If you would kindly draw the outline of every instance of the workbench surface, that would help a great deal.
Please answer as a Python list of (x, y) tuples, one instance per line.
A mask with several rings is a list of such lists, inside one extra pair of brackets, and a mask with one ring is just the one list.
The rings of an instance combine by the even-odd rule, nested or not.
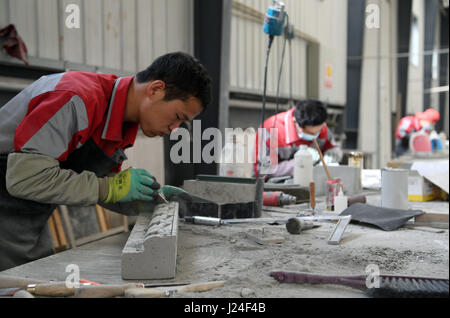
[[(244, 287), (254, 292), (254, 297), (282, 298), (301, 297), (365, 297), (362, 292), (344, 286), (280, 284), (268, 275), (275, 270), (306, 272), (328, 275), (355, 275), (366, 274), (366, 267), (370, 264), (377, 264), (382, 274), (392, 274), (449, 278), (448, 230), (438, 230), (430, 228), (413, 229), (403, 228), (388, 232), (372, 227), (349, 223), (340, 245), (328, 245), (327, 240), (334, 226), (332, 222), (320, 222), (320, 227), (306, 231), (299, 235), (292, 235), (287, 232), (284, 225), (239, 224), (217, 227), (180, 223), (178, 242), (177, 273), (176, 278), (168, 280), (144, 281), (153, 283), (186, 282), (196, 283), (218, 280), (226, 280), (225, 286), (203, 293), (176, 294), (171, 297), (207, 297), (230, 298), (240, 297)], [(115, 284), (129, 282), (121, 279), (121, 252), (130, 233), (122, 233), (1, 272), (1, 274), (47, 280), (64, 281), (71, 272), (66, 272), (66, 267), (71, 264), (79, 265), (80, 278), (106, 284)], [(286, 240), (280, 244), (271, 243), (261, 246), (246, 236), (251, 231), (259, 231), (262, 229)], [(411, 203), (410, 208), (419, 208), (427, 212), (448, 213), (449, 202), (435, 201), (429, 202)], [(379, 193), (368, 193), (368, 204), (379, 205)], [(288, 217), (286, 213), (263, 212), (263, 217)], [(324, 201), (319, 199), (318, 207), (323, 207)]]

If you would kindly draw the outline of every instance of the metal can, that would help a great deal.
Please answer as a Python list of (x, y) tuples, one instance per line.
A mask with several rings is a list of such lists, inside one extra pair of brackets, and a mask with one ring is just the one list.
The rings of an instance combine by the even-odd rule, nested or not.
[(356, 152), (350, 152), (350, 154), (348, 156), (348, 166), (353, 166), (358, 167), (361, 169), (365, 168), (364, 167), (364, 159), (363, 154), (362, 152), (358, 152), (354, 151)]
[(326, 202), (327, 210), (330, 211), (334, 211), (334, 201), (335, 197), (339, 194), (339, 191), (342, 186), (342, 182), (341, 179), (328, 179), (327, 182), (327, 191)]
[(405, 210), (408, 210), (409, 207), (408, 202), (408, 185), (409, 169), (401, 169), (385, 168), (381, 170), (381, 207), (386, 208)]

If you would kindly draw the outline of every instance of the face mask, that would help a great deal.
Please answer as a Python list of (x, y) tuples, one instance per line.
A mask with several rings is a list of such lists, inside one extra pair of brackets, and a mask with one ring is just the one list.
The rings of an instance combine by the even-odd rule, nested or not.
[(428, 125), (427, 126), (423, 126), (421, 130), (425, 132), (431, 132), (433, 129), (433, 127)]
[(318, 137), (319, 135), (319, 133), (318, 133), (314, 135), (309, 134), (301, 132), (299, 133), (299, 137), (303, 139), (308, 141), (312, 141)]

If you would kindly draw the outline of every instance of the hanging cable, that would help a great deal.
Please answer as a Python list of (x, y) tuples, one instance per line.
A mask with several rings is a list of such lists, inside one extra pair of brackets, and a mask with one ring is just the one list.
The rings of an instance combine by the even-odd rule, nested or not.
[[(287, 24), (285, 31), (285, 33), (283, 47), (280, 65), (277, 83), (276, 102), (276, 113), (275, 111), (276, 116), (278, 115), (279, 111), (279, 95), (282, 71), (283, 71), (283, 66), (285, 54), (286, 44), (288, 37), (289, 19), (289, 15), (286, 14)], [(274, 120), (273, 127), (274, 129), (276, 121), (276, 120)]]
[(278, 0), (273, 0), (271, 5), (268, 9), (266, 16), (265, 16), (263, 29), (264, 33), (269, 34), (269, 40), (266, 55), (265, 67), (264, 76), (264, 87), (262, 104), (261, 119), (261, 132), (264, 132), (264, 135), (260, 133), (259, 144), (259, 150), (257, 161), (257, 177), (261, 176), (260, 175), (261, 166), (266, 167), (268, 163), (269, 165), (271, 160), (267, 161), (267, 156), (262, 153), (262, 146), (265, 141), (265, 132), (264, 128), (267, 85), (268, 61), (269, 61), (270, 51), (275, 36), (280, 36), (282, 33), (286, 15), (285, 8), (285, 4)]
[[(265, 68), (264, 75), (263, 96), (262, 101), (261, 122), (261, 131), (263, 131), (265, 118), (266, 93), (267, 89), (267, 83), (268, 63), (270, 54), (270, 50), (273, 43), (274, 37), (273, 35), (269, 35), (269, 40), (267, 49), (266, 53)], [(263, 149), (262, 144), (263, 137), (261, 133), (259, 140), (259, 146), (260, 152), (259, 150), (257, 161), (258, 161), (257, 170), (257, 176), (261, 175), (260, 174), (260, 169), (262, 164), (263, 164), (262, 160), (263, 156), (261, 151)]]

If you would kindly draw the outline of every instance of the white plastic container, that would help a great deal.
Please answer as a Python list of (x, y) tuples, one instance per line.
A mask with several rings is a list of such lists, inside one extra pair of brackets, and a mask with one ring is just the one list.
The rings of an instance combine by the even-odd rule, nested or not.
[(409, 207), (408, 202), (408, 184), (409, 170), (402, 169), (385, 168), (381, 170), (381, 207), (386, 208), (408, 210)]
[[(226, 142), (221, 154), (221, 158), (219, 166), (219, 175), (223, 176), (238, 177), (244, 177), (248, 178), (252, 177), (253, 169), (253, 159), (252, 154), (249, 150), (250, 142), (254, 143), (255, 135), (254, 129), (249, 129), (244, 132), (237, 132), (233, 135), (228, 136), (229, 139), (224, 142)], [(254, 150), (251, 147), (250, 150)]]
[(348, 200), (347, 195), (346, 197), (342, 191), (342, 187), (339, 192), (338, 196), (335, 197), (334, 204), (334, 211), (339, 214), (340, 213), (345, 210), (348, 206)]
[(309, 187), (309, 183), (313, 181), (313, 166), (312, 157), (311, 153), (307, 149), (307, 145), (301, 145), (299, 150), (296, 153), (294, 157), (294, 184), (297, 184), (303, 187)]

